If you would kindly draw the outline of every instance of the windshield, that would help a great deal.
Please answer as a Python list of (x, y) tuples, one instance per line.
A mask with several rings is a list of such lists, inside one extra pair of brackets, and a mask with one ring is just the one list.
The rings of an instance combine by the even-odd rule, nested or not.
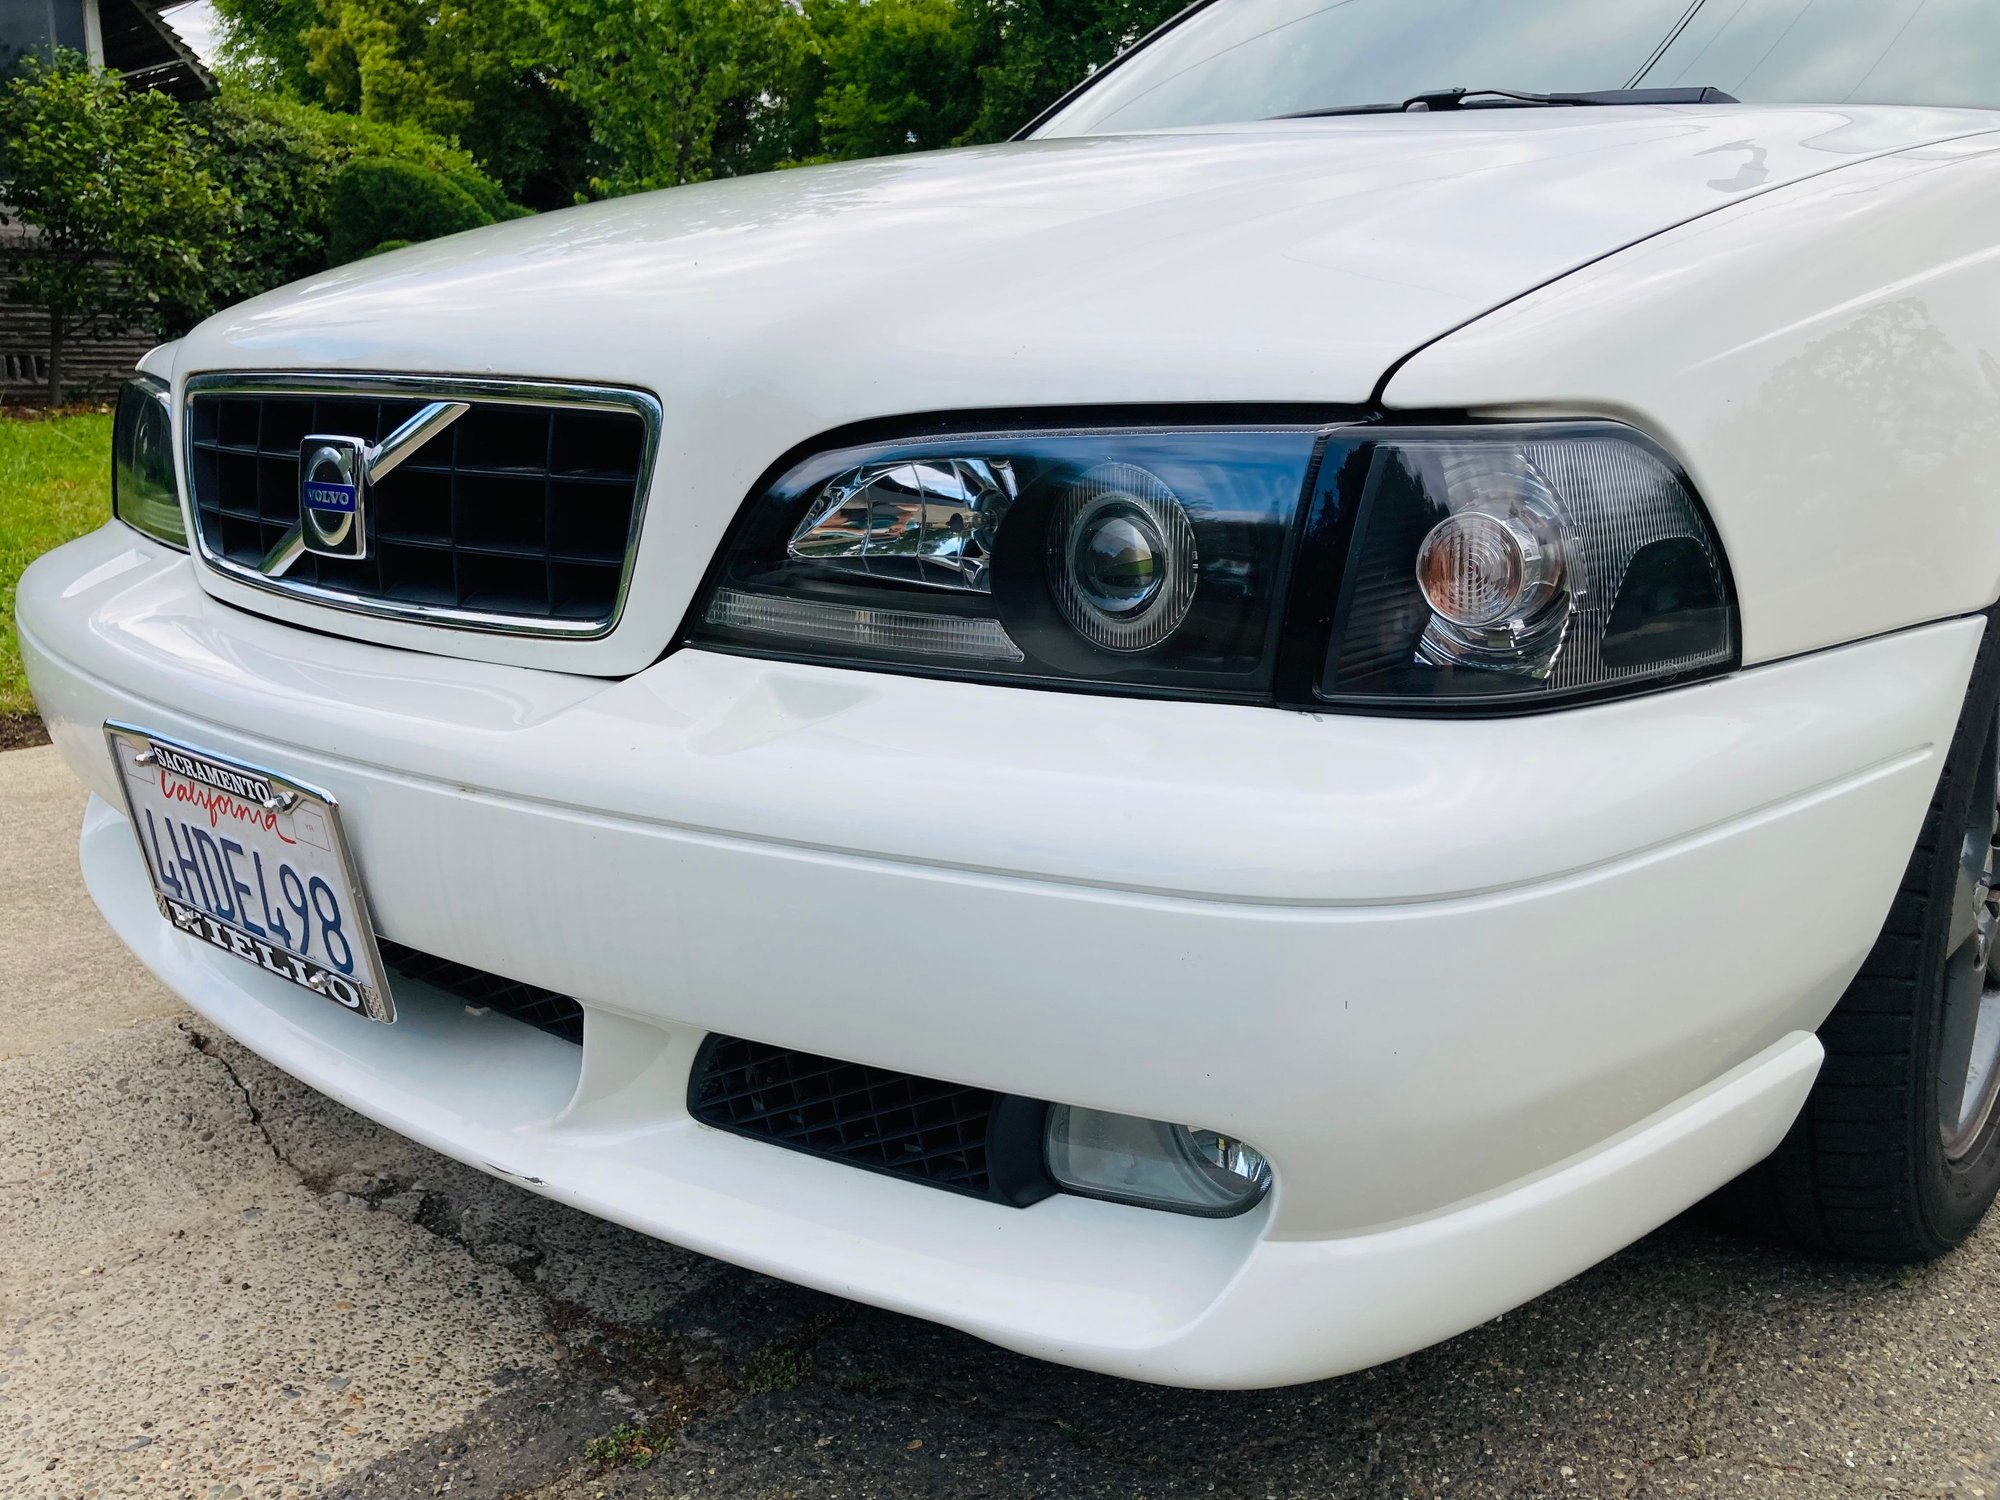
[(1455, 87), (1564, 92), (1643, 87), (1712, 86), (1749, 103), (1888, 103), (2000, 107), (2000, 0), (1391, 0), (1214, 0), (1107, 72), (1033, 133), (1049, 137), (1264, 119), (1299, 112), (1400, 101), (1415, 94)]

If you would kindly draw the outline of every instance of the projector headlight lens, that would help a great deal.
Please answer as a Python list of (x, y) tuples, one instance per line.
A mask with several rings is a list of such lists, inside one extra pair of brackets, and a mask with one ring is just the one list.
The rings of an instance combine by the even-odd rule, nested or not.
[(1267, 1196), (1272, 1180), (1271, 1166), (1259, 1152), (1236, 1138), (1220, 1132), (1066, 1105), (1052, 1105), (1048, 1113), (1045, 1160), (1051, 1178), (1066, 1191), (1138, 1206), (1207, 1217), (1228, 1217), (1248, 1211)]
[(1159, 595), (1165, 542), (1150, 519), (1119, 499), (1096, 505), (1085, 517), (1066, 528), (1071, 544), (1067, 564), (1068, 580), (1080, 596), (1079, 602), (1097, 615), (1121, 621), (1141, 611)]
[(1159, 644), (1185, 620), (1198, 582), (1198, 553), (1192, 522), (1172, 491), (1152, 473), (1128, 464), (1112, 464), (1093, 469), (1066, 488), (1052, 518), (1053, 592), (1065, 618), (1087, 640), (1106, 649), (1123, 652), (1144, 651)]

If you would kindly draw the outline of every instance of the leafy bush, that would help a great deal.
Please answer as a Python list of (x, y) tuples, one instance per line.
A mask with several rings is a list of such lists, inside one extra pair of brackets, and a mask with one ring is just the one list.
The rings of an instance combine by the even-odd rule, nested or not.
[(331, 185), (332, 224), (330, 246), (332, 261), (337, 264), (361, 257), (387, 241), (419, 242), (492, 223), (494, 219), (468, 192), (445, 173), (411, 163), (391, 160), (353, 161), (336, 172)]
[(486, 213), (490, 222), (533, 215), (535, 210), (509, 200), (499, 184), (479, 171), (453, 168), (445, 170), (444, 174), (450, 181), (468, 194)]
[(446, 170), (441, 175), (472, 199), (486, 215), (489, 223), (508, 216), (510, 206), (500, 186), (475, 170)]
[(77, 54), (60, 54), (49, 64), (31, 55), (0, 91), (0, 201), (9, 205), (8, 215), (40, 231), (32, 241), (11, 246), (4, 257), (15, 276), (10, 296), (44, 309), (49, 317), (48, 398), (60, 405), (67, 342), (96, 329), (172, 323), (178, 306), (198, 298), (224, 245), (233, 208), (229, 194), (203, 168), (199, 140), (166, 97), (125, 88), (116, 75), (92, 68)]
[[(420, 129), (332, 113), (268, 93), (225, 87), (217, 96), (190, 106), (190, 114), (207, 133), (208, 171), (228, 188), (240, 205), (230, 262), (209, 280), (207, 306), (223, 306), (326, 268), (337, 259), (332, 248), (334, 178), (349, 164), (358, 161), (403, 163), (442, 175), (483, 209), (482, 223), (518, 212), (464, 151)], [(399, 230), (360, 247), (365, 251), (384, 238), (415, 237)]]

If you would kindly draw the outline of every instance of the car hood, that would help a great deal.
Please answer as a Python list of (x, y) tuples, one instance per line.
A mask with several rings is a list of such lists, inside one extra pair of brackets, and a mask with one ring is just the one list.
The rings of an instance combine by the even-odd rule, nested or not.
[(1299, 121), (1189, 132), (1040, 141), (776, 173), (584, 206), (385, 254), (266, 295), (203, 323), (171, 355), (174, 374), (262, 370), (429, 373), (625, 384), (654, 392), (662, 410), (657, 456), (624, 615), (609, 636), (586, 642), (544, 641), (348, 615), (267, 594), (203, 568), (204, 586), (236, 604), (388, 644), (606, 676), (640, 671), (669, 644), (733, 515), (768, 468), (836, 427), (918, 413), (1122, 407), (1134, 416), (1170, 403), (1365, 403), (1399, 358), (1532, 288), (1680, 222), (1849, 162), (2000, 126), (1993, 114), (1897, 109), (1757, 109), (1711, 106), (1503, 110)]
[(596, 204), (452, 237), (337, 269), (222, 313), (187, 340), (181, 369), (346, 368), (539, 375), (645, 385), (673, 406), (753, 395), (797, 409), (764, 440), (765, 461), (809, 430), (863, 417), (946, 408), (1141, 401), (1364, 401), (1399, 356), (1525, 291), (1691, 217), (1859, 159), (1996, 126), (1986, 113), (1891, 108), (1702, 108), (1531, 109), (1305, 120), (1185, 133), (1057, 139), (829, 166), (712, 183)]

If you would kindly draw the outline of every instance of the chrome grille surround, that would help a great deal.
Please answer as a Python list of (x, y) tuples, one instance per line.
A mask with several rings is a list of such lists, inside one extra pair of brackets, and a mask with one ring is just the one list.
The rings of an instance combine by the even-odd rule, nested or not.
[[(661, 408), (655, 396), (633, 388), (546, 381), (400, 374), (253, 372), (204, 374), (188, 378), (180, 403), (182, 480), (190, 515), (190, 536), (204, 564), (232, 580), (274, 594), (342, 610), (423, 625), (520, 636), (583, 640), (605, 637), (616, 627), (630, 590), (660, 440)], [(395, 599), (266, 574), (257, 567), (229, 557), (213, 543), (203, 522), (196, 482), (195, 404), (210, 396), (292, 397), (331, 400), (406, 402), (465, 401), (481, 407), (520, 406), (551, 412), (599, 412), (636, 416), (643, 429), (633, 486), (630, 523), (610, 609), (585, 618), (498, 612)]]

